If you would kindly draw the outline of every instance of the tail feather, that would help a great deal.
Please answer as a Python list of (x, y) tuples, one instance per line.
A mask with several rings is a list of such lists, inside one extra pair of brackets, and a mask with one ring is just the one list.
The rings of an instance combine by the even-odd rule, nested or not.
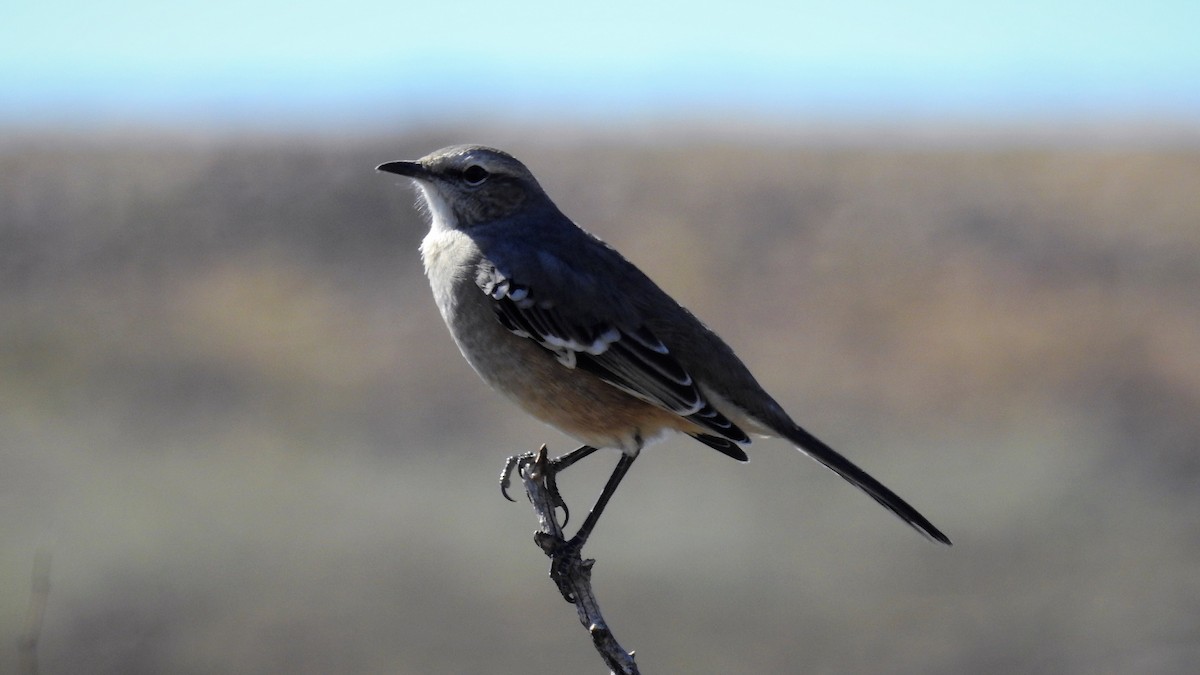
[(927, 537), (942, 544), (951, 545), (951, 541), (927, 519), (901, 498), (874, 478), (820, 440), (799, 426), (794, 426), (787, 434), (788, 439), (799, 447), (799, 449), (865, 492), (894, 514)]
[(748, 462), (749, 458), (745, 451), (736, 443), (730, 439), (710, 434), (698, 433), (692, 433), (691, 436), (697, 440), (740, 462)]

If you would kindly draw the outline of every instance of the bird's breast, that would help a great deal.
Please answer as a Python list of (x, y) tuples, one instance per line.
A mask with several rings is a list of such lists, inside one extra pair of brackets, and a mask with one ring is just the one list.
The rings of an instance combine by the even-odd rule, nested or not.
[(436, 303), (445, 321), (451, 325), (461, 293), (460, 286), (465, 282), (474, 285), (473, 277), (475, 265), (480, 255), (477, 247), (471, 239), (457, 230), (444, 230), (434, 229), (424, 238), (420, 247), (420, 251), (426, 275), (429, 280)]

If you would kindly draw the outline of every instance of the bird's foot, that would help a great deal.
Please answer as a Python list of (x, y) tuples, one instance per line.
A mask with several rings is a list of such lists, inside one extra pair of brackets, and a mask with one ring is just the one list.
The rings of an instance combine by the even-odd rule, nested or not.
[(561, 459), (548, 460), (545, 445), (539, 451), (525, 453), (508, 457), (500, 475), (500, 487), (502, 495), (510, 501), (515, 501), (508, 493), (513, 473), (520, 475), (526, 466), (531, 465), (544, 476), (544, 484), (555, 507), (563, 510), (563, 528), (569, 521), (570, 511), (557, 486), (556, 478), (558, 471), (566, 468), (570, 463), (562, 462)]
[(511, 502), (516, 502), (508, 493), (508, 489), (511, 485), (511, 477), (513, 473), (523, 461), (527, 461), (532, 459), (534, 453), (524, 453), (524, 454), (509, 456), (506, 460), (505, 464), (500, 475), (500, 489), (504, 498)]

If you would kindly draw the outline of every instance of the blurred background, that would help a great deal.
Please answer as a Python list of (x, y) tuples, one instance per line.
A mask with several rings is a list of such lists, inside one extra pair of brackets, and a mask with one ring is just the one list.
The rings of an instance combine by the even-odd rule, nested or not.
[[(1200, 657), (1200, 56), (1196, 2), (830, 3), (460, 3), (361, 2), (327, 7), (278, 2), (87, 3), (68, 1), (7, 6), (0, 46), (0, 671), (15, 671), (38, 551), (53, 556), (38, 657), (46, 673), (603, 673), (575, 614), (550, 583), (528, 505), (504, 502), (495, 482), (505, 456), (547, 443), (558, 453), (574, 446), (487, 390), (459, 357), (434, 308), (415, 250), (425, 230), (406, 182), (372, 167), (462, 141), (500, 145), (526, 162), (567, 214), (617, 247), (727, 339), (795, 418), (911, 501), (956, 542), (950, 550), (926, 542), (861, 494), (777, 440), (757, 442), (745, 467), (683, 437), (645, 451), (589, 544), (596, 589), (613, 628), (647, 673), (1192, 673)], [(617, 459), (604, 453), (565, 474), (561, 486), (580, 515)]]

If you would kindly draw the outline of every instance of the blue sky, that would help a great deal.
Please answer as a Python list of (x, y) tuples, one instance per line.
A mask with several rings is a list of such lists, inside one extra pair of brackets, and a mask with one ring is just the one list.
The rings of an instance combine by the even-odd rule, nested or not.
[(0, 23), (0, 124), (94, 126), (139, 124), (290, 125), (324, 127), (375, 122), (384, 127), (444, 120), (595, 122), (648, 118), (718, 118), (732, 113), (770, 120), (881, 122), (889, 119), (1155, 121), (1200, 121), (1200, 3), (1195, 0), (1006, 2), (848, 0), (841, 2), (646, 3), (611, 0), (593, 8), (590, 3), (375, 0), (315, 5), (277, 1), (134, 1), (9, 0)]

